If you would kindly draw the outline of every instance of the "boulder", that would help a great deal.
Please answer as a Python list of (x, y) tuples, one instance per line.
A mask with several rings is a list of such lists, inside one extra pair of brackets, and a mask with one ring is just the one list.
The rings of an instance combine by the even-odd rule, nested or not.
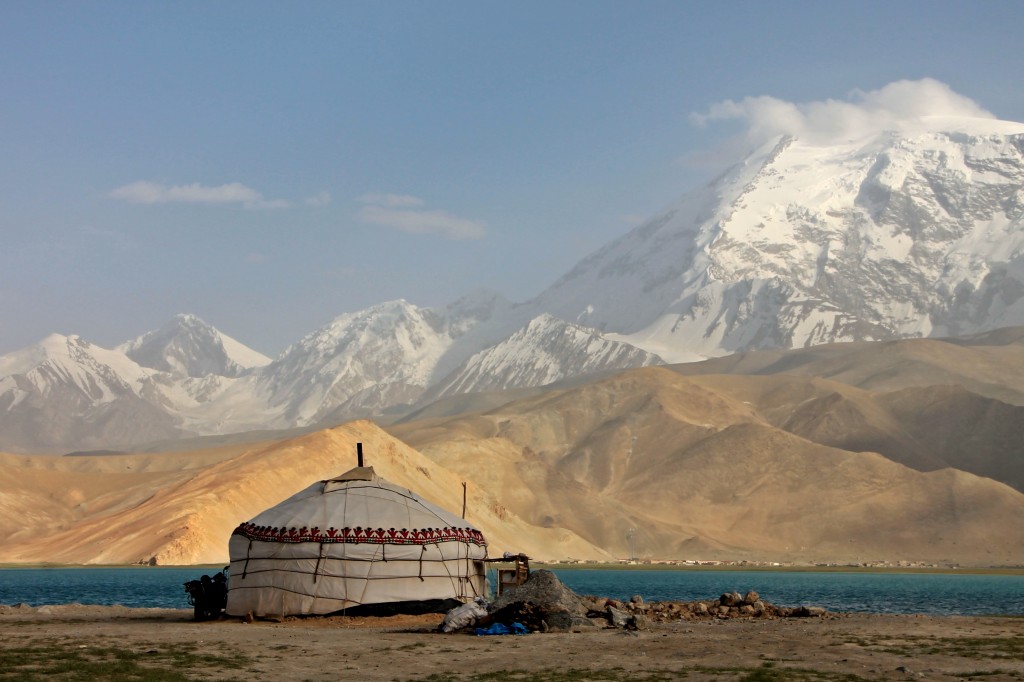
[(728, 607), (736, 606), (742, 603), (743, 597), (737, 592), (723, 593), (719, 600), (720, 605)]
[(633, 615), (627, 625), (628, 629), (639, 630), (645, 630), (649, 629), (649, 621), (646, 615), (639, 613)]
[(625, 612), (610, 606), (607, 609), (607, 616), (609, 624), (614, 627), (621, 628), (626, 628), (631, 619), (631, 617)]

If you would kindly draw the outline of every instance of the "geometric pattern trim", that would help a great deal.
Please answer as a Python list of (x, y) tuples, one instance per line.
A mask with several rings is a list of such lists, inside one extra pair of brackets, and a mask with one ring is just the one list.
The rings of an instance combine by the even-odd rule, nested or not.
[(330, 528), (323, 530), (317, 527), (281, 528), (257, 525), (247, 522), (239, 525), (231, 534), (239, 535), (251, 540), (268, 542), (291, 543), (311, 542), (320, 543), (417, 545), (435, 544), (441, 542), (462, 542), (486, 547), (486, 542), (481, 532), (471, 528), (461, 528), (393, 529), (344, 528), (340, 529)]

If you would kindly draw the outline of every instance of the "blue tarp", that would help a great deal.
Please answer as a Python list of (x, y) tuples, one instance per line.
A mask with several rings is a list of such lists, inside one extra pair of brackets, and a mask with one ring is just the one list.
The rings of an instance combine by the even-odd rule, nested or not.
[(474, 633), (478, 636), (497, 635), (522, 635), (529, 634), (529, 630), (519, 622), (515, 622), (510, 625), (506, 625), (501, 623), (495, 623), (486, 628), (476, 628)]

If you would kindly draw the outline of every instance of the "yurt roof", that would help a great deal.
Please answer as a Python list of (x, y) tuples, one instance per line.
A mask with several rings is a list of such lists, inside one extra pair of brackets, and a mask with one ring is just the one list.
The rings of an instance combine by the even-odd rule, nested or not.
[(239, 526), (234, 532), (250, 539), (269, 542), (333, 542), (395, 544), (427, 544), (446, 541), (461, 541), (479, 545), (487, 545), (481, 532), (464, 519), (421, 498), (412, 491), (389, 482), (376, 475), (372, 467), (357, 467), (337, 477), (317, 482)]

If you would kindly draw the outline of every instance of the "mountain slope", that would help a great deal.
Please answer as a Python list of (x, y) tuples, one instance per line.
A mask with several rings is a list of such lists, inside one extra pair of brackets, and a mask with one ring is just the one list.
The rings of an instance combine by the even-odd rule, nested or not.
[(610, 340), (593, 330), (559, 320), (548, 315), (541, 315), (505, 340), (474, 355), (448, 376), (433, 385), (421, 402), (429, 402), (438, 398), (459, 394), (542, 386), (562, 379), (610, 370), (664, 364), (659, 357), (625, 343)]
[[(464, 479), (437, 465), (367, 422), (355, 423), (285, 441), (178, 454), (68, 457), (61, 458), (0, 456), (0, 509), (24, 522), (0, 529), (0, 562), (54, 562), (115, 564), (152, 562), (162, 564), (226, 563), (228, 538), (237, 525), (318, 480), (335, 476), (355, 466), (355, 443), (364, 442), (368, 464), (383, 477), (449, 510), (461, 510)], [(507, 551), (526, 552), (535, 557), (572, 555), (608, 559), (607, 554), (563, 529), (537, 529), (511, 513), (494, 496), (468, 479), (467, 519), (485, 533), (492, 556)]]
[(563, 319), (625, 335), (629, 341), (674, 362), (759, 348), (791, 348), (827, 342), (963, 334), (1024, 322), (1024, 189), (1024, 124), (985, 119), (942, 119), (919, 120), (913, 128), (825, 146), (788, 137), (770, 142), (708, 186), (683, 198), (662, 214), (589, 257), (532, 302), (535, 307)]
[[(707, 186), (682, 198), (660, 215), (591, 255), (532, 301), (516, 305), (482, 291), (442, 308), (424, 308), (399, 300), (341, 316), (295, 343), (272, 363), (189, 315), (120, 347), (129, 360), (124, 377), (103, 369), (90, 382), (118, 388), (115, 402), (103, 392), (38, 393), (36, 381), (2, 367), (21, 367), (33, 350), (0, 359), (0, 446), (9, 449), (119, 447), (133, 438), (316, 427), (368, 416), (394, 418), (429, 401), (468, 392), (530, 387), (595, 371), (660, 362), (688, 362), (756, 350), (803, 348), (830, 343), (978, 334), (1024, 321), (1024, 124), (981, 118), (922, 117), (880, 133), (828, 141), (784, 136), (761, 146)], [(962, 372), (955, 344), (929, 345), (924, 340), (907, 357), (921, 374), (911, 385), (951, 384), (1011, 404), (1022, 404), (1024, 391), (1007, 388), (999, 373), (1020, 373), (1003, 362), (1016, 351), (989, 344), (987, 368)], [(901, 385), (877, 370), (888, 346), (841, 359), (824, 374), (870, 388), (907, 388), (907, 370)]]
[(167, 409), (168, 403), (150, 373), (122, 353), (97, 347), (76, 336), (67, 337), (55, 334), (20, 352), (0, 358), (0, 426), (5, 448), (48, 451), (64, 449), (73, 442), (77, 449), (120, 447), (132, 443), (183, 435), (176, 419)]
[(124, 344), (117, 349), (141, 366), (166, 372), (176, 377), (188, 377), (199, 378), (211, 375), (238, 377), (253, 368), (268, 364), (270, 359), (220, 332), (193, 315), (176, 315), (168, 324)]
[(402, 300), (385, 303), (357, 313), (342, 316), (285, 350), (281, 356), (258, 373), (254, 389), (265, 396), (278, 425), (307, 425), (320, 422), (331, 416), (338, 420), (379, 413), (393, 406), (415, 403), (430, 384), (433, 376), (446, 366), (461, 363), (457, 349), (461, 338), (506, 305), (501, 298), (482, 296), (460, 301), (442, 310), (418, 307)]
[(768, 375), (784, 374), (796, 376), (825, 378), (872, 391), (894, 391), (913, 387), (922, 388), (933, 386), (961, 386), (973, 393), (1024, 407), (1024, 327), (1015, 327), (971, 337), (940, 339), (910, 339), (882, 342), (837, 343), (792, 350), (764, 350), (716, 358), (701, 362), (670, 365), (671, 370), (689, 376), (708, 374)]
[[(627, 532), (632, 527), (645, 556), (810, 561), (909, 560), (974, 564), (1018, 564), (1023, 556), (1014, 544), (1023, 538), (1024, 494), (998, 481), (942, 466), (968, 464), (945, 451), (927, 471), (910, 468), (877, 453), (852, 451), (828, 445), (828, 440), (870, 433), (897, 444), (904, 416), (884, 397), (831, 381), (785, 376), (681, 376), (665, 368), (644, 368), (573, 388), (552, 390), (481, 412), (393, 425), (388, 430), (450, 469), (475, 473), (486, 487), (503, 490), (507, 505), (533, 523), (567, 528), (622, 556), (628, 551)], [(989, 444), (977, 443), (993, 454), (1007, 433), (1019, 433), (1019, 413), (995, 410), (987, 424), (997, 433)], [(927, 429), (902, 435), (905, 445), (927, 452)], [(1016, 450), (1000, 459), (1012, 474)]]

